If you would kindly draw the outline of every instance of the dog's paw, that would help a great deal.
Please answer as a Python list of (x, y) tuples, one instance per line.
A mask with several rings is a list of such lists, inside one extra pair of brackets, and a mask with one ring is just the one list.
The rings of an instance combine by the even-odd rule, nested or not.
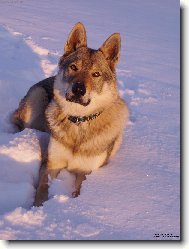
[(80, 190), (74, 190), (76, 191), (72, 192), (72, 198), (76, 198), (77, 197), (80, 195)]
[(34, 207), (39, 207), (43, 205), (43, 200), (35, 199), (34, 203), (33, 204)]
[(48, 200), (48, 189), (47, 191), (46, 187), (44, 188), (40, 188), (37, 190), (35, 198), (34, 203), (33, 205), (37, 207), (42, 206), (44, 202)]
[(33, 206), (39, 207), (42, 206), (44, 202), (48, 200), (48, 198), (44, 198), (46, 197), (39, 195), (41, 196), (37, 195), (36, 196)]

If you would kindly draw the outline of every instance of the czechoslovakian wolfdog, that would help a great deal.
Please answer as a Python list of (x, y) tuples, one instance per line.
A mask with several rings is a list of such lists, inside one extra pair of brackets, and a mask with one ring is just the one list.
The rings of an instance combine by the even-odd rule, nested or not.
[(52, 179), (56, 178), (58, 174), (63, 168), (75, 174), (75, 190), (72, 194), (73, 198), (79, 195), (82, 182), (92, 171), (106, 164), (119, 148), (121, 143), (124, 127), (128, 119), (129, 113), (126, 103), (120, 98), (117, 87), (115, 67), (119, 60), (120, 54), (120, 33), (113, 33), (97, 51), (87, 47), (86, 31), (82, 23), (77, 23), (72, 30), (64, 47), (64, 53), (60, 59), (59, 64), (59, 70), (57, 75), (43, 80), (30, 88), (27, 94), (21, 101), (18, 108), (12, 115), (12, 121), (20, 131), (27, 127), (49, 132), (50, 138), (46, 160), (41, 165), (39, 176), (39, 184), (36, 193), (34, 205), (39, 206), (48, 199), (48, 174)]

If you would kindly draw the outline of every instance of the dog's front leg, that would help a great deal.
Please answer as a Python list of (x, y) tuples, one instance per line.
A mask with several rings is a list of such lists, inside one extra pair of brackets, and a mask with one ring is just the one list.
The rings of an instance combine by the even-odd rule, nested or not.
[(36, 194), (34, 205), (36, 206), (40, 206), (42, 205), (44, 201), (48, 200), (48, 174), (52, 180), (53, 179), (56, 178), (58, 174), (66, 165), (66, 161), (64, 160), (65, 156), (64, 151), (65, 153), (65, 148), (57, 140), (52, 137), (50, 137), (47, 156), (42, 164), (42, 167), (40, 168), (39, 179), (39, 185)]
[(81, 187), (83, 181), (86, 180), (86, 177), (84, 173), (77, 173), (76, 175), (75, 186), (75, 190), (72, 194), (73, 199), (74, 198), (79, 196), (80, 195), (80, 191)]
[(50, 178), (52, 179), (56, 178), (56, 177), (60, 171), (59, 169), (57, 170), (52, 170), (42, 169), (40, 173), (40, 178), (39, 185), (37, 189), (34, 204), (34, 206), (41, 206), (44, 202), (48, 200), (48, 186), (49, 188), (48, 181), (48, 176), (52, 177)]
[(43, 171), (42, 169), (42, 173), (41, 171), (39, 175), (40, 178), (38, 187), (36, 193), (34, 204), (34, 206), (40, 206), (42, 205), (44, 201), (48, 200), (48, 173), (46, 169), (44, 169)]

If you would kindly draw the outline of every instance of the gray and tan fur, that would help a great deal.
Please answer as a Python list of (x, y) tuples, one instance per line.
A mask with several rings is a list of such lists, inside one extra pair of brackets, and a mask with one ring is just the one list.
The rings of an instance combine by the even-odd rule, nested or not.
[[(14, 123), (21, 130), (28, 127), (50, 132), (50, 140), (48, 148), (48, 157), (45, 164), (43, 162), (40, 172), (40, 178), (35, 200), (34, 204), (38, 206), (48, 199), (48, 174), (51, 178), (55, 178), (62, 169), (66, 169), (76, 175), (75, 190), (72, 197), (79, 196), (82, 181), (86, 178), (85, 175), (89, 174), (93, 171), (106, 164), (111, 157), (116, 153), (120, 146), (124, 127), (129, 115), (128, 109), (126, 104), (120, 97), (118, 93), (117, 86), (115, 68), (120, 56), (120, 34), (116, 33), (110, 36), (98, 50), (91, 49), (87, 47), (86, 32), (83, 24), (77, 23), (72, 30), (65, 45), (64, 54), (60, 59), (59, 64), (59, 71), (56, 76), (44, 80), (31, 87), (27, 94), (20, 103), (19, 107), (14, 113), (12, 118)], [(71, 116), (85, 117), (96, 113), (100, 114), (96, 119), (78, 123), (74, 123), (67, 119)]]

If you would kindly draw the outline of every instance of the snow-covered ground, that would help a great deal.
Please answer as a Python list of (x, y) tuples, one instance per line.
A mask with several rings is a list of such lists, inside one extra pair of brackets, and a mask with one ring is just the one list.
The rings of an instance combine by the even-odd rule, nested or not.
[[(180, 51), (179, 16), (179, 1), (175, 0), (137, 0), (127, 1), (102, 0), (90, 1), (85, 0), (75, 1), (41, 1), (32, 1), (9, 0), (0, 2), (0, 204), (0, 239), (7, 240), (169, 240), (180, 240), (180, 108), (180, 68), (179, 55)], [(32, 207), (38, 175), (41, 149), (46, 145), (48, 138), (47, 134), (38, 131), (27, 129), (20, 133), (12, 134), (12, 128), (8, 121), (9, 115), (16, 107), (31, 85), (46, 77), (56, 74), (58, 59), (62, 53), (64, 44), (71, 29), (77, 21), (83, 22), (87, 30), (89, 47), (98, 48), (111, 33), (121, 32), (122, 42), (121, 60), (117, 70), (118, 81), (120, 93), (127, 102), (131, 113), (130, 123), (125, 132), (124, 141), (120, 151), (107, 167), (102, 168), (88, 176), (82, 187), (81, 195), (74, 199), (70, 198), (70, 190), (72, 182), (72, 176), (66, 172), (61, 172), (58, 178), (52, 182), (50, 189), (50, 199), (40, 208)], [(160, 233), (160, 237), (155, 236)]]

